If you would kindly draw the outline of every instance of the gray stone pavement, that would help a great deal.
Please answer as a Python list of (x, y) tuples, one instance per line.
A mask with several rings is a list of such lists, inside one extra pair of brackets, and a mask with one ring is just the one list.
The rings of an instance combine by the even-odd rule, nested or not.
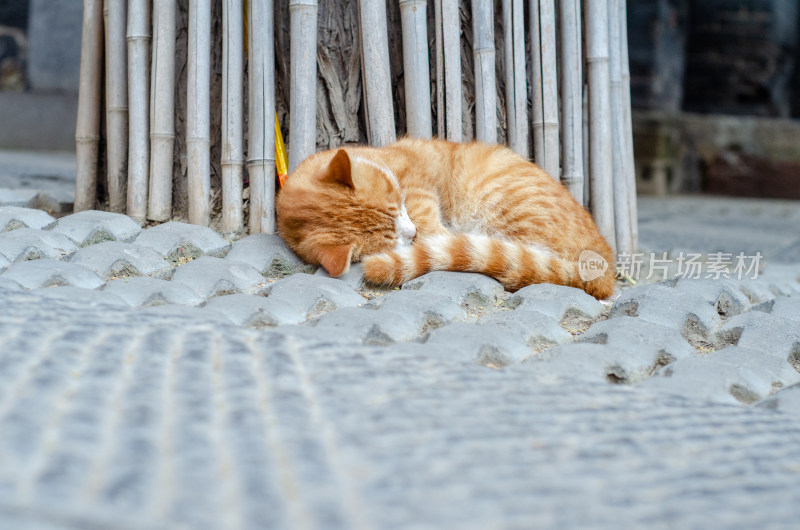
[(71, 210), (74, 198), (76, 154), (68, 152), (46, 152), (0, 149), (0, 206), (13, 206), (39, 208), (54, 213), (63, 213)]
[[(436, 272), (412, 281), (398, 291), (361, 285), (358, 266), (341, 281), (302, 265), (277, 237), (257, 235), (230, 242), (210, 230), (174, 222), (142, 230), (124, 216), (95, 212), (54, 218), (27, 208), (0, 208), (0, 529), (303, 528), (793, 528), (800, 519), (800, 267), (787, 251), (797, 240), (797, 205), (782, 202), (777, 210), (746, 201), (700, 202), (644, 199), (640, 206), (643, 251), (763, 252), (764, 262), (757, 279), (680, 279), (655, 283), (657, 274), (601, 303), (574, 289), (544, 285), (507, 293), (493, 280), (479, 275)], [(709, 228), (702, 219), (718, 218)]]

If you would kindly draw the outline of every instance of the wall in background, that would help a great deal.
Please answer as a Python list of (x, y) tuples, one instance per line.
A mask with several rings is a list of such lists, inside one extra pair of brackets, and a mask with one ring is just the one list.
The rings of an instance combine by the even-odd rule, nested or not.
[(4, 117), (0, 131), (0, 148), (15, 148), (49, 150), (74, 150), (75, 120), (77, 113), (77, 95), (80, 58), (82, 3), (76, 0), (0, 0), (0, 116)]

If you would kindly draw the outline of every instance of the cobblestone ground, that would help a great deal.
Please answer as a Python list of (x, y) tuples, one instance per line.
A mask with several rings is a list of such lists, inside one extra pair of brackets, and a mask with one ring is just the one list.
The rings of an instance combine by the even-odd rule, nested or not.
[(433, 272), (390, 292), (361, 286), (358, 266), (339, 281), (303, 265), (275, 236), (248, 236), (231, 244), (210, 229), (173, 222), (143, 230), (126, 216), (89, 211), (56, 219), (38, 210), (0, 206), (0, 529), (306, 528), (700, 528), (792, 528), (800, 519), (800, 265), (770, 263), (756, 280), (678, 280), (628, 288), (614, 302), (599, 302), (575, 289), (540, 284), (509, 294), (489, 277)]

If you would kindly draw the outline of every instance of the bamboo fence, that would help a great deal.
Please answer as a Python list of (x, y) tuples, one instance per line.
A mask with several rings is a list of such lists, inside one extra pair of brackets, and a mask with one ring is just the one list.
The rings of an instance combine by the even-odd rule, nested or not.
[(152, 125), (150, 135), (151, 147), (148, 205), (148, 219), (167, 222), (172, 216), (172, 178), (173, 150), (175, 134), (173, 113), (175, 84), (175, 39), (176, 35), (175, 0), (154, 0), (153, 19), (154, 34), (152, 60), (151, 97), (150, 117)]
[(129, 129), (127, 200), (127, 215), (143, 223), (146, 217), (149, 165), (149, 90), (150, 14), (150, 3), (146, 0), (129, 0), (127, 16), (128, 89)]
[(275, 137), (274, 117), (275, 99), (274, 29), (272, 0), (248, 0), (248, 48), (249, 52), (248, 95), (248, 146), (247, 165), (250, 184), (249, 203), (250, 201), (249, 224), (251, 232), (274, 233), (276, 224), (275, 217), (275, 157), (274, 153)]
[[(105, 0), (104, 5), (105, 33), (106, 95), (107, 176), (109, 201), (109, 210), (113, 212), (124, 212), (127, 198), (128, 103), (127, 84), (126, 21), (126, 10), (124, 2)], [(94, 196), (91, 196), (90, 203), (86, 207), (94, 207)]]
[(187, 126), (186, 141), (188, 153), (188, 168), (189, 222), (194, 224), (208, 225), (210, 218), (210, 64), (211, 0), (189, 0), (189, 27), (187, 103)]
[(458, 0), (434, 0), (434, 15), (436, 32), (436, 76), (437, 98), (437, 125), (438, 137), (458, 142), (462, 141), (462, 105), (460, 28), (459, 5)]
[(619, 4), (621, 0), (610, 0), (608, 4), (609, 16), (609, 55), (610, 95), (612, 159), (614, 206), (614, 219), (616, 247), (618, 252), (630, 254), (633, 250), (632, 243), (628, 186), (628, 179), (624, 178), (626, 142), (624, 138), (624, 120), (622, 88), (621, 45), (621, 25), (617, 17), (612, 15), (619, 12)]
[(611, 137), (611, 127), (609, 53), (609, 28), (607, 0), (586, 0), (585, 18), (587, 78), (589, 101), (589, 163), (591, 211), (600, 232), (612, 247), (616, 248), (616, 243), (613, 184), (613, 157)]
[(288, 0), (291, 19), (290, 37), (291, 69), (290, 107), (292, 111), (290, 116), (289, 159), (289, 172), (293, 171), (304, 159), (316, 151), (316, 90), (317, 70), (316, 59), (317, 37), (317, 18), (318, 6), (316, 0)]
[(243, 124), (244, 66), (244, 10), (241, 0), (223, 0), (223, 53), (222, 116), (222, 146), (221, 155), (222, 177), (222, 230), (226, 232), (236, 232), (241, 228), (243, 221), (243, 207), (242, 203), (244, 156)]
[(366, 44), (361, 46), (366, 123), (370, 144), (377, 146), (383, 146), (394, 142), (396, 138), (391, 86), (386, 11), (385, 0), (358, 0), (361, 42)]
[[(171, 219), (178, 200), (188, 205), (189, 222), (209, 225), (216, 196), (221, 196), (220, 230), (274, 233), (276, 83), (288, 87), (288, 146), (290, 171), (317, 149), (336, 145), (320, 126), (318, 77), (329, 84), (329, 63), (319, 63), (322, 14), (330, 18), (330, 6), (311, 0), (289, 0), (290, 44), (277, 50), (279, 59), (289, 55), (289, 69), (276, 62), (276, 16), (285, 8), (266, 0), (222, 0), (221, 23), (212, 18), (214, 4), (209, 0), (188, 0), (188, 52), (176, 47), (176, 6), (186, 0), (84, 0), (79, 113), (76, 131), (78, 162), (75, 210), (97, 207), (99, 173), (107, 179), (108, 209), (125, 212), (138, 221)], [(506, 139), (512, 149), (532, 159), (569, 189), (578, 202), (589, 207), (602, 234), (619, 253), (636, 250), (637, 234), (625, 0), (530, 0), (526, 14), (524, 0), (503, 0), (498, 13), (492, 0), (396, 0), (361, 0), (353, 7), (360, 66), (364, 126), (369, 144), (380, 146), (393, 142), (399, 133), (424, 138), (434, 135), (456, 141)], [(211, 54), (213, 26), (222, 27), (221, 94), (208, 90), (214, 69)], [(186, 94), (177, 91), (176, 55), (186, 53)], [(400, 21), (403, 49), (390, 43), (388, 21)], [(106, 117), (106, 157), (99, 156), (101, 115)], [(185, 109), (185, 137), (176, 133), (176, 109)], [(474, 71), (462, 72), (462, 58), (471, 45)], [(221, 166), (220, 189), (212, 189), (211, 165)], [(220, 130), (213, 130), (208, 111), (221, 108)], [(184, 162), (189, 187), (174, 185)], [(462, 89), (474, 81), (474, 98)], [(108, 162), (104, 173), (96, 168), (102, 157)], [(502, 40), (502, 55), (497, 59), (497, 40)], [(505, 90), (498, 92), (498, 72)], [(404, 105), (395, 98), (401, 90)], [(104, 74), (105, 98), (101, 93)]]
[(475, 105), (476, 139), (488, 143), (497, 143), (496, 74), (493, 2), (489, 0), (472, 0), (473, 26), (473, 55), (475, 75)]
[[(505, 35), (504, 47), (505, 69), (505, 81), (507, 126), (509, 147), (523, 157), (528, 158), (529, 151), (528, 144), (527, 96), (526, 77), (524, 23), (524, 12), (522, 0), (503, 0), (502, 4)], [(530, 5), (537, 4), (535, 0)]]
[(559, 0), (560, 12), (560, 75), (562, 106), (562, 121), (561, 150), (562, 154), (561, 181), (567, 187), (578, 202), (585, 205), (583, 154), (584, 150), (583, 131), (583, 70), (581, 49), (582, 41), (580, 10), (580, 0)]
[(424, 138), (432, 138), (432, 124), (430, 108), (430, 70), (428, 56), (427, 17), (426, 8), (427, 0), (399, 0), (399, 6), (401, 11), (402, 27), (404, 70), (404, 77), (406, 96), (407, 131), (409, 136)]
[(629, 58), (627, 31), (627, 12), (625, 0), (619, 0), (618, 10), (615, 15), (620, 22), (620, 39), (619, 44), (621, 52), (622, 107), (623, 117), (623, 138), (625, 142), (624, 159), (624, 175), (628, 182), (629, 217), (631, 230), (631, 246), (634, 251), (638, 248), (638, 212), (636, 194), (636, 187), (633, 142)]
[(556, 22), (554, 0), (530, 0), (530, 16), (531, 38), (534, 44), (531, 48), (531, 61), (533, 72), (532, 95), (534, 143), (534, 158), (541, 167), (557, 180), (560, 178), (558, 79), (556, 61)]
[(103, 37), (102, 4), (101, 0), (84, 0), (80, 69), (80, 78), (77, 122), (76, 127), (76, 190), (74, 207), (77, 212), (94, 208), (97, 184), (97, 164), (100, 136), (101, 84)]

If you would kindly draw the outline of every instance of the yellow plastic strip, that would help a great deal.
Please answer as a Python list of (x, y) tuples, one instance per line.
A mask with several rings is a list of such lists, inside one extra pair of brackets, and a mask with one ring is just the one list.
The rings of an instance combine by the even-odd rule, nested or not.
[(279, 186), (282, 188), (288, 176), (288, 160), (285, 146), (276, 112), (275, 117), (275, 148), (276, 170), (279, 181)]

